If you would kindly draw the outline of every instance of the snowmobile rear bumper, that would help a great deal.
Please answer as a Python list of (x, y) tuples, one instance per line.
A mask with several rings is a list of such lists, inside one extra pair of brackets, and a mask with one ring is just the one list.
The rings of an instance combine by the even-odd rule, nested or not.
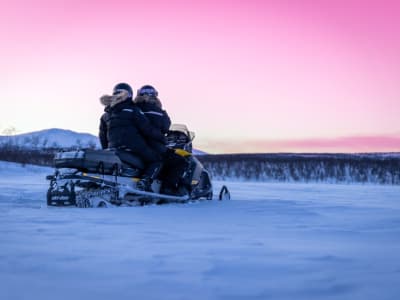
[(76, 195), (74, 191), (66, 188), (64, 189), (59, 189), (53, 190), (49, 189), (47, 193), (47, 205), (50, 206), (76, 206)]

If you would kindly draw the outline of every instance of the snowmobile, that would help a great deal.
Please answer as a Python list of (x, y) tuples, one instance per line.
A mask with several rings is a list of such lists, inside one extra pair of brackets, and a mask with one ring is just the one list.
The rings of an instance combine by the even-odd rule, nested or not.
[[(205, 199), (213, 200), (213, 188), (209, 172), (205, 169), (201, 163), (192, 153), (192, 142), (194, 138), (194, 133), (188, 130), (186, 125), (173, 124), (167, 135), (167, 146), (186, 159), (186, 166), (176, 193), (166, 193), (163, 188), (162, 180), (154, 180), (151, 187), (152, 192), (145, 191), (138, 189), (136, 185), (140, 178), (144, 166), (140, 158), (124, 151), (116, 149), (95, 150), (87, 149), (72, 151), (63, 151), (56, 154), (54, 160), (55, 171), (53, 175), (49, 175), (46, 179), (50, 181), (50, 186), (47, 192), (47, 206), (73, 206), (85, 208), (90, 207), (133, 206), (140, 206), (148, 204), (183, 203)], [(226, 186), (222, 186), (217, 199), (222, 200), (230, 199), (230, 193)]]

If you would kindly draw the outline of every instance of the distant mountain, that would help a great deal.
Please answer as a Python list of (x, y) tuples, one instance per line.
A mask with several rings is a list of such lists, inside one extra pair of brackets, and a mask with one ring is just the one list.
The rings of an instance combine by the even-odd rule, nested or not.
[(67, 148), (74, 147), (85, 148), (89, 147), (94, 148), (99, 148), (100, 144), (97, 136), (87, 133), (80, 133), (68, 130), (53, 128), (54, 129), (49, 129), (38, 131), (10, 136), (0, 136), (0, 144), (10, 143), (26, 148)]
[[(17, 145), (21, 147), (38, 149), (43, 148), (100, 148), (100, 143), (98, 137), (88, 133), (80, 133), (69, 130), (53, 128), (54, 129), (47, 129), (28, 133), (9, 136), (0, 135), (0, 145), (9, 144)], [(205, 155), (207, 153), (193, 148), (193, 153), (196, 155)]]

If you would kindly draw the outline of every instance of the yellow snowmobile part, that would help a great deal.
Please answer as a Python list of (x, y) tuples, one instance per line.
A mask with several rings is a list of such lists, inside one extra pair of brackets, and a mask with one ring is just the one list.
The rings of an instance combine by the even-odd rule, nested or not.
[(183, 157), (187, 157), (192, 155), (191, 153), (185, 150), (181, 149), (175, 149), (175, 154), (179, 155)]

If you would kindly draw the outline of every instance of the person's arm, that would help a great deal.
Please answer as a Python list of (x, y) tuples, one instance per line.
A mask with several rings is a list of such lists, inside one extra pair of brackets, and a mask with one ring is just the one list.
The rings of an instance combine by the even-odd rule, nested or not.
[(164, 134), (168, 133), (169, 129), (171, 125), (171, 121), (169, 116), (167, 112), (164, 110), (161, 112), (163, 113), (162, 122), (162, 131)]
[(140, 132), (143, 136), (147, 138), (151, 138), (162, 142), (165, 143), (165, 137), (163, 133), (161, 133), (160, 129), (157, 128), (152, 125), (143, 112), (139, 109), (137, 109), (134, 114), (135, 122)]
[(100, 120), (99, 137), (102, 149), (104, 149), (108, 148), (107, 131), (107, 125), (103, 115)]

